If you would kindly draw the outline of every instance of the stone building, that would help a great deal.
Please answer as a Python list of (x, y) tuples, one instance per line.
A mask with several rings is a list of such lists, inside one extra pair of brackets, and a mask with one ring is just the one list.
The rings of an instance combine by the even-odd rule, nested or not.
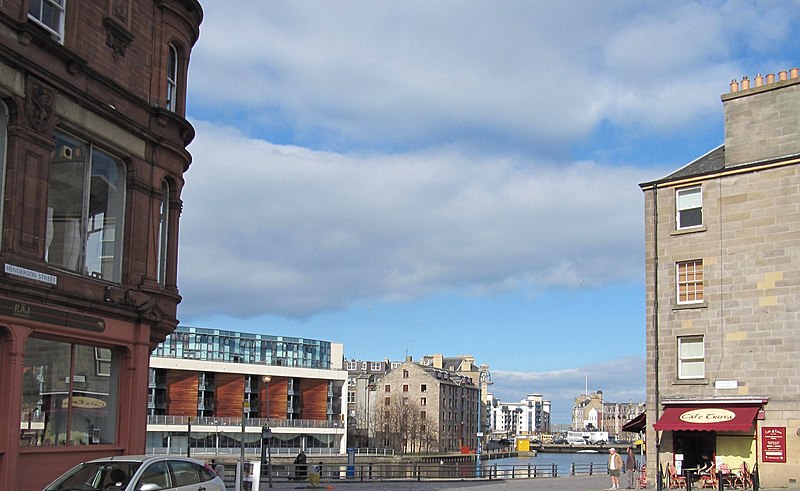
[(724, 144), (662, 179), (641, 184), (645, 199), (646, 267), (647, 433), (648, 469), (653, 473), (671, 463), (682, 469), (697, 465), (703, 452), (737, 470), (744, 461), (751, 470), (757, 466), (762, 487), (794, 487), (800, 478), (800, 382), (800, 238), (800, 79), (797, 70), (731, 82), (731, 91), (722, 96), (725, 126)]
[(176, 282), (178, 231), (184, 175), (192, 160), (186, 148), (195, 134), (185, 117), (187, 72), (190, 53), (198, 38), (203, 14), (198, 0), (5, 0), (0, 3), (0, 256), (3, 267), (0, 289), (0, 445), (0, 490), (36, 490), (76, 463), (95, 457), (144, 452), (149, 354), (177, 326), (176, 311), (180, 298)]
[(645, 412), (645, 404), (631, 401), (626, 403), (612, 402), (607, 402), (603, 403), (602, 414), (601, 431), (606, 431), (618, 441), (631, 441), (637, 438), (636, 433), (627, 432), (622, 428), (629, 422)]
[(371, 423), (371, 411), (375, 406), (375, 400), (376, 380), (401, 364), (403, 362), (391, 362), (387, 359), (382, 361), (369, 361), (352, 359), (346, 361), (348, 378), (346, 400), (348, 429), (348, 444), (355, 447), (375, 447), (370, 429)]
[(486, 441), (487, 436), (491, 430), (489, 391), (489, 386), (493, 383), (488, 364), (476, 365), (474, 355), (467, 355), (445, 356), (441, 354), (424, 355), (420, 363), (425, 365), (455, 373), (461, 376), (470, 378), (475, 386), (480, 389), (480, 397), (481, 401), (480, 416), (478, 427), (478, 432), (483, 434), (479, 439), (478, 443), (481, 448)]
[(575, 398), (572, 411), (572, 429), (576, 431), (581, 431), (585, 430), (592, 431), (597, 431), (601, 430), (603, 405), (603, 393), (600, 389), (593, 393), (585, 393)]
[(407, 451), (423, 451), (456, 452), (469, 449), (475, 450), (477, 446), (478, 420), (480, 408), (480, 388), (474, 384), (471, 378), (431, 366), (415, 363), (408, 356), (406, 361), (376, 380), (373, 429), (377, 446), (390, 446)]

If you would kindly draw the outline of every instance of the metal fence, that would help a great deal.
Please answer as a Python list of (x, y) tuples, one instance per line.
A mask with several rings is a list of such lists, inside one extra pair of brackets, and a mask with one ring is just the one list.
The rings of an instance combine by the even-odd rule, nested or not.
[[(228, 456), (239, 457), (241, 453), (241, 447), (198, 447), (192, 446), (189, 453), (200, 458), (210, 458), (218, 456)], [(358, 448), (354, 451), (356, 456), (368, 456), (391, 457), (396, 455), (395, 450), (382, 448)], [(322, 447), (306, 447), (303, 451), (309, 456), (343, 456), (338, 447), (334, 448)], [(187, 455), (187, 448), (183, 447), (168, 448), (164, 447), (148, 447), (145, 453), (155, 455), (163, 455), (170, 454)], [(271, 447), (270, 454), (274, 457), (295, 457), (301, 449), (297, 447)], [(246, 460), (258, 460), (261, 455), (261, 446), (245, 447)]]
[[(321, 464), (321, 477), (323, 482), (331, 482), (343, 480), (370, 482), (406, 480), (427, 481), (459, 479), (496, 480), (546, 478), (553, 478), (561, 476), (586, 476), (607, 474), (606, 464), (572, 464), (565, 469), (557, 464), (503, 464), (483, 463), (479, 466), (474, 462), (447, 462), (440, 463), (367, 463), (350, 466), (338, 464)], [(303, 481), (307, 479), (307, 473), (312, 464), (306, 466), (284, 465), (272, 465), (272, 480), (277, 481)], [(235, 469), (233, 465), (229, 465), (226, 471), (226, 482), (233, 483), (235, 479)], [(267, 469), (263, 466), (261, 480), (267, 481)]]
[[(242, 423), (242, 418), (220, 417), (196, 417), (161, 415), (148, 415), (148, 424), (159, 425), (168, 425), (188, 427), (189, 422), (197, 432), (204, 431), (196, 428), (199, 427), (214, 428), (214, 430), (225, 427), (231, 427), (240, 428)], [(340, 428), (344, 429), (341, 423), (337, 421), (302, 419), (245, 418), (245, 427), (258, 427), (259, 429), (264, 425), (268, 424), (272, 428), (280, 427), (301, 428)]]

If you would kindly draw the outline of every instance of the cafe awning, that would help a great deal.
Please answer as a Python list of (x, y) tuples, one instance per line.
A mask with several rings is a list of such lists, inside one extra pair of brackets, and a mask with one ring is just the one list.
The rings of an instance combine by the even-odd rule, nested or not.
[(752, 430), (753, 424), (762, 404), (748, 404), (746, 405), (679, 405), (666, 407), (664, 412), (653, 426), (655, 430), (678, 431), (711, 431), (734, 432), (748, 432)]
[(644, 430), (646, 422), (646, 414), (642, 413), (637, 416), (624, 424), (622, 427), (622, 431), (638, 433)]

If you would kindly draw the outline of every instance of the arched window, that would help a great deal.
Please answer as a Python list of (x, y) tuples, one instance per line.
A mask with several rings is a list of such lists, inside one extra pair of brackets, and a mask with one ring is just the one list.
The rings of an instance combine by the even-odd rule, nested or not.
[(126, 172), (123, 163), (89, 143), (56, 131), (55, 137), (56, 147), (49, 173), (46, 246), (45, 259), (50, 265), (91, 277), (119, 283), (121, 277), (122, 251), (124, 223), (124, 201)]
[(169, 44), (168, 49), (166, 86), (166, 109), (173, 111), (177, 110), (178, 77), (178, 51), (174, 44)]
[(159, 217), (159, 232), (158, 253), (157, 258), (158, 262), (157, 267), (157, 276), (159, 284), (163, 286), (166, 284), (166, 274), (167, 266), (169, 226), (169, 203), (170, 189), (169, 184), (166, 180), (162, 182), (161, 191), (161, 197)]

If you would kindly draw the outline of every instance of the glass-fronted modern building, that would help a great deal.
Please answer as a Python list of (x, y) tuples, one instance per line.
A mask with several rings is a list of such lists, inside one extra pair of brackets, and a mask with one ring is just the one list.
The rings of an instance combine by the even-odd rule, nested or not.
[[(300, 449), (313, 453), (344, 453), (346, 449), (346, 412), (342, 402), (342, 390), (347, 380), (347, 372), (343, 368), (343, 346), (338, 343), (310, 339), (181, 326), (154, 350), (151, 357), (148, 390), (148, 452), (186, 452), (188, 446), (193, 454), (213, 453), (217, 455), (240, 452), (243, 438), (247, 452), (260, 453), (262, 426), (272, 428), (271, 446), (278, 452), (295, 453)], [(245, 429), (242, 433), (242, 417)]]

